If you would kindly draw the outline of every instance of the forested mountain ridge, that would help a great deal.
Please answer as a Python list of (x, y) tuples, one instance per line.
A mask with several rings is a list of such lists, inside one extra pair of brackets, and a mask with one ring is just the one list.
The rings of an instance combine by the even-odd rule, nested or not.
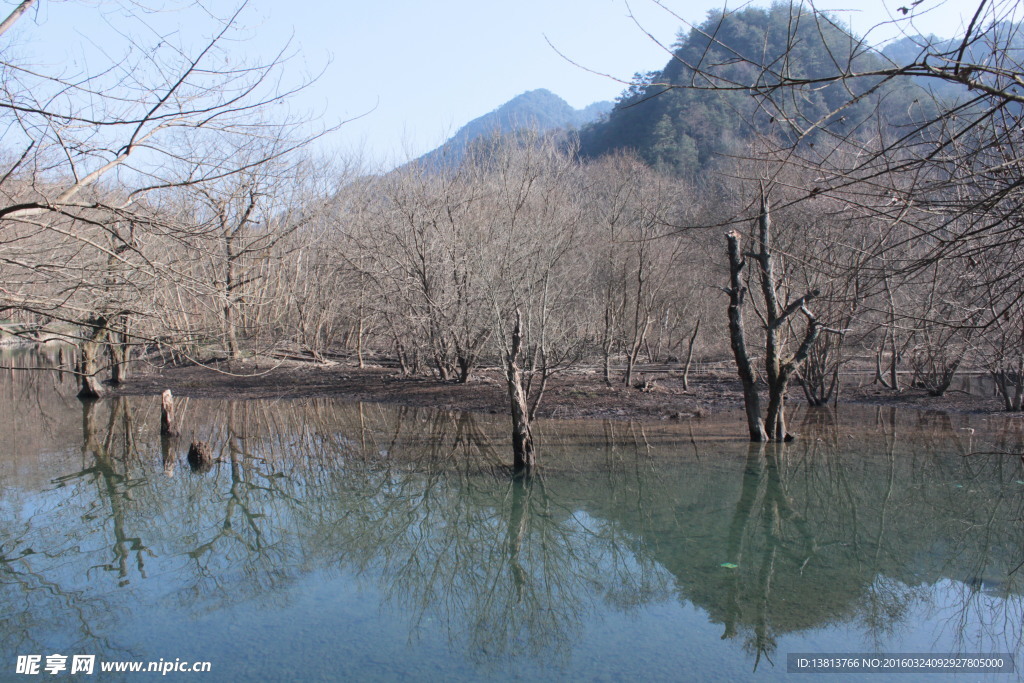
[[(964, 61), (974, 64), (994, 64), (1008, 58), (1018, 63), (1024, 53), (1024, 36), (1021, 32), (1019, 24), (1004, 21), (987, 28), (985, 41), (972, 42), (964, 47)], [(960, 47), (961, 40), (944, 38), (933, 35), (906, 36), (888, 43), (881, 50), (881, 54), (893, 63), (901, 66), (912, 63), (923, 53), (930, 52), (938, 54), (956, 54)], [(940, 98), (949, 99), (961, 97), (968, 91), (960, 84), (946, 81), (916, 77), (916, 82)]]
[[(868, 48), (837, 21), (821, 21), (795, 11), (790, 5), (776, 4), (769, 8), (750, 7), (738, 12), (711, 11), (706, 22), (678, 36), (671, 59), (662, 70), (637, 75), (607, 118), (590, 125), (581, 132), (581, 154), (592, 159), (616, 150), (633, 149), (653, 168), (687, 177), (704, 169), (717, 158), (727, 155), (745, 156), (749, 143), (762, 135), (789, 142), (803, 136), (807, 143), (813, 143), (822, 135), (841, 137), (866, 129), (869, 135), (878, 130), (878, 116), (886, 126), (896, 129), (928, 118), (936, 112), (935, 103), (924, 89), (868, 80), (857, 81), (853, 99), (844, 82), (831, 83), (805, 91), (799, 119), (779, 115), (778, 103), (750, 96), (744, 86), (763, 85), (777, 74), (808, 79), (832, 77), (844, 69), (867, 71), (891, 66), (889, 55)], [(891, 60), (913, 59), (920, 52), (913, 38), (892, 45)]]
[(439, 147), (419, 157), (415, 163), (430, 167), (453, 167), (460, 163), (468, 147), (474, 140), (496, 134), (511, 134), (524, 129), (540, 132), (576, 129), (598, 120), (609, 113), (613, 106), (611, 102), (596, 102), (582, 109), (575, 109), (557, 95), (546, 89), (535, 89), (518, 95), (496, 109), (465, 124), (455, 134)]

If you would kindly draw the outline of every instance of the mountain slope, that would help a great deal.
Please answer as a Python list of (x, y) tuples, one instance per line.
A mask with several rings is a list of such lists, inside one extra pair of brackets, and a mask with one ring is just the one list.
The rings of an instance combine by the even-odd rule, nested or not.
[[(707, 21), (678, 38), (672, 58), (662, 70), (639, 76), (619, 99), (609, 117), (581, 131), (581, 153), (592, 158), (619, 149), (634, 149), (645, 161), (658, 169), (684, 176), (696, 175), (722, 156), (745, 155), (752, 141), (767, 136), (784, 143), (801, 140), (801, 144), (812, 144), (827, 136), (869, 135), (877, 130), (875, 115), (882, 115), (884, 125), (899, 127), (930, 115), (928, 100), (920, 90), (886, 83), (871, 91), (879, 82), (868, 79), (775, 93), (778, 101), (757, 100), (746, 87), (764, 82), (765, 70), (754, 65), (809, 79), (834, 77), (840, 66), (851, 62), (855, 71), (871, 70), (889, 64), (878, 52), (868, 51), (837, 22), (815, 21), (809, 13), (795, 20), (792, 7), (778, 2), (769, 8), (750, 7), (733, 13), (711, 12)], [(851, 104), (851, 89), (854, 95), (870, 93)]]
[(491, 112), (471, 121), (462, 127), (444, 144), (418, 158), (415, 163), (430, 167), (444, 167), (458, 165), (472, 141), (497, 133), (508, 134), (520, 130), (527, 129), (545, 132), (562, 129), (575, 129), (596, 121), (611, 111), (612, 102), (598, 102), (579, 110), (574, 109), (560, 97), (545, 89), (537, 89), (520, 94)]

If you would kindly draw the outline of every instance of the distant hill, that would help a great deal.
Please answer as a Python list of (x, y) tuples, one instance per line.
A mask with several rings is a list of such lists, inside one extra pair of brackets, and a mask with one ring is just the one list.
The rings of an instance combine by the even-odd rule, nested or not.
[(574, 109), (560, 97), (546, 89), (537, 89), (518, 95), (493, 111), (467, 123), (442, 145), (418, 158), (414, 163), (432, 167), (444, 167), (458, 164), (473, 141), (496, 133), (507, 134), (526, 129), (542, 132), (570, 129), (576, 129), (599, 120), (610, 112), (613, 106), (612, 102), (598, 102), (581, 109)]
[[(979, 64), (996, 64), (1001, 57), (993, 54), (993, 45), (998, 45), (1000, 51), (1004, 51), (1011, 63), (1020, 63), (1024, 56), (1024, 37), (1019, 26), (1008, 22), (1000, 22), (985, 29), (985, 40), (973, 42), (965, 48), (963, 58), (965, 62)], [(959, 40), (946, 39), (932, 35), (927, 36), (915, 35), (900, 38), (885, 45), (881, 51), (883, 55), (897, 65), (903, 66), (917, 61), (925, 51), (934, 54), (946, 55), (951, 60), (958, 58), (961, 45)], [(917, 83), (937, 96), (950, 99), (964, 96), (969, 92), (962, 86), (956, 83), (923, 77), (914, 78)], [(932, 64), (940, 61), (932, 57)]]
[[(984, 40), (973, 40), (965, 49), (963, 57), (964, 61), (977, 64), (991, 64), (1003, 53), (1015, 62), (1020, 62), (1024, 54), (1024, 38), (1020, 25), (1002, 21), (984, 29)], [(925, 35), (906, 36), (888, 43), (881, 50), (882, 54), (896, 64), (903, 65), (915, 62), (925, 51), (935, 54), (945, 54), (951, 59), (957, 58), (961, 45), (960, 40), (943, 38), (933, 35)], [(998, 46), (998, 54), (994, 54), (994, 46)]]
[[(745, 156), (749, 143), (763, 135), (785, 142), (801, 137), (801, 144), (813, 145), (821, 136), (872, 135), (877, 132), (876, 113), (882, 117), (885, 126), (899, 127), (929, 118), (935, 111), (934, 102), (919, 89), (884, 82), (874, 91), (868, 90), (879, 82), (867, 79), (806, 89), (800, 93), (778, 93), (791, 99), (784, 117), (769, 106), (761, 106), (742, 86), (760, 81), (763, 71), (751, 64), (767, 64), (797, 77), (828, 78), (849, 60), (857, 71), (879, 68), (891, 63), (881, 53), (863, 50), (859, 40), (846, 31), (840, 22), (795, 21), (790, 5), (776, 2), (769, 8), (750, 7), (734, 12), (711, 11), (703, 24), (679, 35), (669, 62), (662, 70), (636, 76), (633, 85), (620, 96), (608, 117), (584, 128), (580, 136), (582, 156), (595, 157), (620, 149), (632, 149), (654, 168), (689, 177), (705, 171), (716, 159), (732, 155)], [(893, 45), (893, 60), (905, 60), (911, 45)], [(709, 77), (739, 89), (712, 90)], [(849, 107), (850, 85), (854, 94), (869, 93)], [(813, 124), (824, 121), (829, 135)], [(692, 66), (700, 64), (703, 75), (696, 74)]]

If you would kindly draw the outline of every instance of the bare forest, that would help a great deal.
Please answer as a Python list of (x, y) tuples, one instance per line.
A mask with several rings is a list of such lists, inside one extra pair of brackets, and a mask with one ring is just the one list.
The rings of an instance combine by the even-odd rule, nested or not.
[[(1021, 162), (1023, 69), (1015, 51), (1017, 3), (981, 1), (972, 25), (949, 45), (922, 44), (910, 64), (861, 65), (867, 45), (853, 41), (825, 76), (802, 76), (780, 61), (757, 63), (700, 26), (711, 48), (695, 63), (676, 53), (690, 80), (644, 86), (742, 95), (773, 120), (773, 126), (688, 175), (652, 164), (627, 149), (588, 158), (572, 136), (522, 133), (478, 140), (457, 167), (438, 169), (413, 163), (380, 175), (316, 152), (326, 131), (271, 117), (272, 105), (289, 95), (274, 87), (285, 58), (226, 69), (221, 58), (238, 17), (204, 13), (207, 41), (128, 56), (95, 74), (41, 73), (3, 52), (0, 109), (5, 134), (0, 169), (0, 320), (4, 335), (37, 341), (59, 339), (74, 345), (81, 395), (101, 396), (105, 382), (130, 382), (133, 362), (144, 357), (174, 364), (257, 357), (393, 364), (397, 372), (465, 383), (482, 367), (501, 367), (529, 425), (552, 375), (586, 370), (617, 386), (643, 387), (637, 368), (655, 365), (683, 372), (693, 363), (726, 363), (744, 382), (752, 439), (786, 439), (784, 397), (821, 405), (836, 399), (842, 372), (857, 369), (894, 392), (913, 386), (940, 397), (960, 371), (989, 374), (1007, 410), (1024, 410), (1024, 329)], [(961, 89), (910, 113), (912, 125), (889, 126), (877, 107), (864, 116), (861, 105), (888, 87), (948, 83)], [(816, 114), (805, 107), (824, 86), (842, 89), (860, 119), (835, 128), (843, 107)], [(807, 27), (830, 24), (828, 17), (796, 4), (785, 9), (793, 51)], [(25, 0), (0, 29), (6, 32), (34, 2)], [(728, 74), (711, 55), (732, 54)], [(768, 390), (766, 413), (757, 401)]]

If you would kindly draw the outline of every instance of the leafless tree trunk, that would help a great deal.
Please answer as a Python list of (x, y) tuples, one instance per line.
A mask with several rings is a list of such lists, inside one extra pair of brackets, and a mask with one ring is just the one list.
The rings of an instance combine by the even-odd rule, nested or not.
[(689, 375), (696, 341), (700, 328), (701, 320), (698, 318), (688, 342), (686, 358), (684, 364), (683, 374), (682, 379), (684, 392), (689, 389)]
[(760, 399), (753, 367), (748, 354), (743, 316), (743, 308), (748, 291), (743, 282), (743, 270), (746, 264), (741, 251), (741, 235), (734, 230), (726, 234), (730, 269), (730, 285), (727, 291), (730, 298), (728, 313), (731, 345), (742, 385), (749, 434), (751, 442), (763, 442), (769, 439), (761, 414)]
[(522, 348), (522, 336), (521, 313), (517, 310), (511, 337), (511, 344), (506, 360), (506, 377), (509, 396), (512, 422), (513, 468), (516, 473), (529, 474), (536, 462), (533, 438), (530, 425), (530, 416), (526, 392), (524, 388), (522, 372), (518, 364)]
[[(819, 293), (814, 289), (784, 306), (778, 300), (779, 284), (776, 277), (774, 255), (772, 250), (770, 209), (766, 193), (762, 191), (760, 211), (757, 222), (758, 230), (758, 251), (751, 255), (759, 265), (760, 289), (764, 305), (765, 371), (769, 394), (766, 416), (761, 420), (760, 401), (746, 344), (742, 313), (746, 290), (741, 279), (745, 261), (740, 249), (741, 239), (737, 231), (730, 231), (727, 236), (730, 271), (730, 285), (727, 291), (730, 297), (729, 313), (731, 342), (744, 392), (744, 400), (750, 437), (755, 442), (767, 440), (784, 441), (793, 438), (786, 430), (785, 415), (785, 398), (790, 378), (805, 360), (821, 331), (820, 325), (807, 308), (806, 303)], [(808, 321), (802, 341), (791, 357), (786, 357), (786, 331), (790, 318), (801, 311)]]
[(161, 436), (166, 437), (178, 436), (179, 432), (175, 417), (175, 407), (172, 393), (169, 389), (163, 391), (161, 395)]
[[(816, 320), (806, 307), (806, 303), (818, 294), (816, 289), (783, 307), (778, 300), (778, 284), (774, 268), (774, 258), (771, 241), (771, 222), (769, 204), (766, 195), (762, 191), (760, 212), (758, 220), (759, 250), (757, 257), (760, 267), (761, 288), (765, 306), (766, 318), (765, 328), (766, 372), (769, 391), (769, 402), (765, 421), (769, 437), (776, 441), (788, 440), (791, 436), (786, 432), (785, 415), (785, 399), (789, 381), (794, 371), (800, 367), (820, 333), (820, 328)], [(803, 339), (795, 354), (790, 358), (785, 357), (785, 325), (790, 317), (800, 310), (807, 319), (807, 325)]]
[(102, 346), (108, 334), (107, 319), (99, 318), (90, 321), (90, 329), (86, 334), (85, 338), (80, 342), (79, 349), (80, 354), (78, 371), (80, 391), (77, 398), (88, 400), (101, 398), (104, 392), (98, 376), (99, 371), (98, 360)]

